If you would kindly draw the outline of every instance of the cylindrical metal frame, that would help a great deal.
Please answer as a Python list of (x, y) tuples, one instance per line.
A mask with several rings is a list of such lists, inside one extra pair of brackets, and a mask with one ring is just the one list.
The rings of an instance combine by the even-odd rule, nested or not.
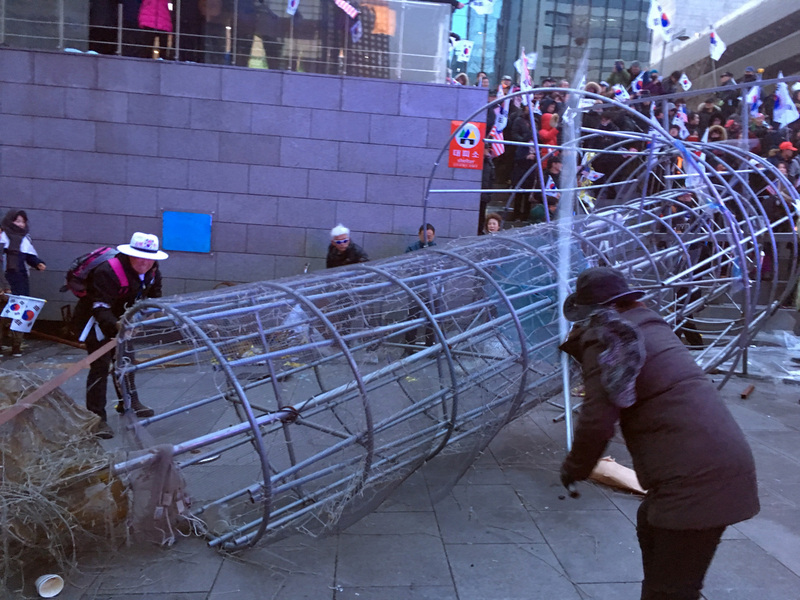
[[(756, 332), (790, 292), (797, 278), (796, 207), (800, 197), (773, 166), (732, 146), (674, 142), (655, 123), (649, 135), (622, 133), (610, 152), (649, 139), (650, 149), (635, 150), (600, 184), (572, 187), (592, 193), (597, 203), (593, 213), (476, 238), (468, 238), (379, 261), (284, 279), (148, 301), (135, 305), (124, 317), (125, 350), (117, 366), (124, 386), (137, 375), (137, 393), (158, 410), (156, 416), (138, 421), (157, 444), (169, 444), (196, 502), (192, 513), (207, 523), (210, 545), (233, 550), (299, 530), (318, 534), (344, 527), (379, 504), (391, 490), (426, 460), (449, 461), (454, 481), (506, 422), (560, 392), (564, 367), (559, 352), (559, 286), (571, 286), (580, 270), (593, 265), (611, 265), (621, 270), (678, 332), (699, 327), (704, 346), (692, 348), (697, 361), (706, 371), (726, 369), (729, 378)], [(781, 281), (762, 285), (762, 251), (776, 259), (787, 241), (791, 264)], [(147, 451), (119, 459), (112, 469), (120, 474), (148, 467), (156, 455)], [(764, 209), (762, 183), (780, 195), (774, 206)], [(573, 149), (590, 143), (596, 133), (587, 129), (573, 141)], [(437, 192), (428, 185), (425, 201)], [(677, 171), (678, 157), (689, 167)], [(559, 274), (559, 259), (568, 272)]]

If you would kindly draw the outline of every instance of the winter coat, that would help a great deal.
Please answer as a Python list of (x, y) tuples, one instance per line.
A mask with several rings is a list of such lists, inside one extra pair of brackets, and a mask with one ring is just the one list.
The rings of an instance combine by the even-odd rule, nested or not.
[(369, 258), (366, 252), (358, 245), (351, 241), (346, 250), (340, 253), (331, 243), (326, 259), (326, 268), (331, 268), (363, 262), (367, 262)]
[[(759, 510), (754, 459), (744, 435), (712, 384), (668, 324), (655, 312), (644, 307), (637, 307), (617, 315), (623, 323), (632, 324), (643, 342), (644, 362), (638, 374), (629, 374), (635, 381), (633, 404), (626, 408), (607, 392), (609, 368), (601, 366), (601, 351), (607, 348), (608, 331), (597, 325), (593, 316), (587, 325), (576, 325), (561, 349), (580, 360), (587, 397), (581, 409), (572, 448), (562, 468), (576, 480), (587, 478), (614, 434), (615, 422), (619, 423), (639, 481), (648, 492), (648, 521), (652, 526), (676, 530), (709, 528), (729, 525), (753, 517)], [(619, 361), (620, 365), (631, 364), (627, 361)]]
[(87, 294), (79, 299), (73, 319), (73, 327), (79, 334), (93, 315), (106, 338), (114, 337), (117, 333), (116, 323), (126, 310), (140, 298), (157, 298), (162, 296), (162, 281), (157, 261), (144, 277), (144, 289), (140, 290), (140, 279), (138, 274), (133, 268), (127, 255), (121, 253), (116, 256), (122, 265), (127, 279), (127, 286), (123, 286), (116, 273), (108, 262), (101, 263), (90, 272), (86, 282)]
[[(37, 269), (45, 263), (39, 258), (30, 238), (26, 211), (18, 209), (11, 209), (5, 215), (0, 223), (0, 251), (5, 268), (0, 271), (0, 290), (10, 290), (13, 294), (30, 296), (30, 289), (28, 275), (28, 267)], [(25, 219), (26, 223), (25, 227), (20, 227), (13, 222), (20, 215)]]
[(173, 31), (172, 19), (167, 0), (143, 0), (139, 11), (138, 20), (140, 27), (152, 29), (160, 31), (171, 32)]
[[(541, 116), (542, 127), (538, 133), (539, 143), (542, 145), (557, 145), (558, 139), (558, 131), (557, 127), (559, 122), (559, 118), (557, 114), (551, 113), (546, 113)], [(540, 151), (541, 156), (545, 156), (554, 150), (550, 148), (541, 148)]]

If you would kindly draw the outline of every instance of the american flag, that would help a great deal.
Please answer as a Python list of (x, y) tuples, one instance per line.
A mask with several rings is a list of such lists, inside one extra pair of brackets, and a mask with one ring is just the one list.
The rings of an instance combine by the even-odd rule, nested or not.
[(491, 129), (488, 137), (497, 141), (491, 143), (491, 149), (492, 157), (495, 158), (501, 155), (505, 152), (505, 144), (496, 142), (504, 142), (504, 137), (502, 132), (497, 130), (496, 126), (493, 125)]
[(359, 11), (345, 0), (334, 0), (334, 3), (341, 9), (351, 18), (355, 19), (359, 12)]

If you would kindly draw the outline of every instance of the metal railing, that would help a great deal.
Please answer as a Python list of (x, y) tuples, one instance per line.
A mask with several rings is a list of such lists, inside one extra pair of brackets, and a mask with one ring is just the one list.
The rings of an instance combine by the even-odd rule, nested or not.
[(359, 32), (353, 30), (356, 22), (331, 0), (304, 0), (294, 16), (286, 13), (286, 3), (275, 0), (225, 0), (206, 4), (205, 15), (196, 1), (174, 0), (170, 3), (171, 31), (161, 31), (140, 27), (137, 15), (127, 14), (122, 4), (108, 3), (116, 10), (102, 10), (85, 1), (54, 0), (32, 3), (21, 0), (0, 0), (0, 45), (14, 48), (76, 51), (110, 55), (165, 59), (190, 62), (424, 82), (443, 82), (446, 76), (450, 6), (433, 3), (395, 0), (372, 0), (358, 4)]

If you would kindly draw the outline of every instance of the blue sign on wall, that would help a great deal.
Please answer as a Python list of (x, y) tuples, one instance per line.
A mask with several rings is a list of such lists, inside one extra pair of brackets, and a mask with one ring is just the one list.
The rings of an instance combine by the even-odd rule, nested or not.
[(162, 229), (163, 246), (165, 250), (205, 253), (210, 253), (211, 241), (211, 235), (212, 215), (208, 214), (192, 213), (169, 211), (164, 211)]

